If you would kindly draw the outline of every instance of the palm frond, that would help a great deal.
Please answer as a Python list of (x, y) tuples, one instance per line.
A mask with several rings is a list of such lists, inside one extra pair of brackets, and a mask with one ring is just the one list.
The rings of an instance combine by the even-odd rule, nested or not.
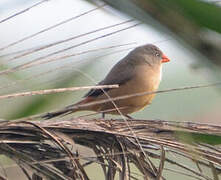
[[(114, 179), (118, 174), (121, 179), (161, 179), (165, 179), (168, 173), (172, 172), (196, 179), (204, 179), (208, 180), (215, 179), (221, 174), (221, 150), (219, 146), (220, 142), (214, 140), (213, 146), (210, 143), (209, 138), (214, 138), (221, 139), (221, 126), (214, 125), (184, 122), (170, 122), (158, 120), (128, 120), (126, 126), (125, 121), (121, 119), (115, 120), (109, 120), (97, 119), (89, 120), (72, 118), (72, 119), (65, 120), (30, 122), (2, 122), (0, 125), (0, 152), (14, 160), (20, 166), (30, 174), (30, 168), (33, 173), (30, 177), (35, 175), (51, 179), (82, 179), (90, 179), (90, 174), (84, 169), (91, 164), (96, 164), (101, 166), (105, 179)], [(94, 154), (84, 155), (80, 150), (78, 144), (93, 150)], [(201, 170), (204, 168), (211, 169), (210, 175)], [(177, 160), (182, 158), (183, 161)]]

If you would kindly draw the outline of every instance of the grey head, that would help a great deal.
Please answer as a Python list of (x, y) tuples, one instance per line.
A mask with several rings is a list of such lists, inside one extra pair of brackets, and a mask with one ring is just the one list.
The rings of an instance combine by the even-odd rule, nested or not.
[(136, 65), (143, 64), (149, 64), (150, 66), (157, 65), (161, 64), (162, 63), (163, 53), (158, 47), (152, 44), (145, 44), (147, 45), (140, 46), (136, 48), (128, 54), (125, 58), (126, 59), (130, 62), (129, 63)]

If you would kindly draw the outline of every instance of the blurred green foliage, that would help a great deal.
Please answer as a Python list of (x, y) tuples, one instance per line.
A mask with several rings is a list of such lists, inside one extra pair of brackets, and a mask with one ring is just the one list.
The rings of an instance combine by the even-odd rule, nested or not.
[[(216, 44), (212, 41), (213, 40), (209, 41), (202, 36), (202, 31), (207, 29), (221, 33), (221, 9), (218, 5), (198, 0), (146, 0), (138, 0), (134, 1), (130, 0), (102, 0), (107, 3), (114, 8), (135, 18), (147, 24), (150, 24), (159, 30), (171, 34), (163, 26), (167, 28), (176, 35), (178, 40), (183, 39), (181, 40), (185, 42), (191, 46), (202, 54), (207, 57), (209, 61), (217, 65), (221, 66), (221, 60), (220, 62), (221, 52), (221, 46)], [(155, 20), (155, 24), (153, 21), (151, 20)], [(156, 23), (157, 21), (160, 23)]]
[[(180, 11), (180, 13), (181, 13), (186, 16), (186, 18), (190, 19), (190, 21), (194, 21), (199, 27), (204, 27), (215, 31), (221, 33), (221, 8), (215, 4), (205, 2), (198, 0), (167, 0), (166, 2), (170, 3), (169, 5), (172, 7), (177, 7), (176, 9)], [(165, 1), (161, 0), (160, 0), (162, 4), (164, 2), (165, 5)]]
[(220, 145), (221, 143), (221, 137), (220, 135), (206, 134), (193, 133), (189, 132), (191, 133), (183, 132), (176, 132), (177, 138), (182, 142), (193, 144), (191, 143), (203, 143), (213, 145)]

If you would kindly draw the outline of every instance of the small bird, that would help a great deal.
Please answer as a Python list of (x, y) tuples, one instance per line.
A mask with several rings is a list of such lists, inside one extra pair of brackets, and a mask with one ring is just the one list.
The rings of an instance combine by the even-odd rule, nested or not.
[(123, 99), (111, 101), (100, 104), (96, 104), (88, 106), (79, 106), (84, 104), (107, 99), (112, 98), (121, 97), (119, 96), (129, 95), (137, 93), (152, 92), (157, 90), (162, 76), (162, 64), (170, 61), (168, 57), (162, 53), (162, 52), (159, 48), (152, 44), (148, 44), (136, 48), (133, 50), (125, 57), (116, 64), (110, 71), (104, 79), (97, 85), (107, 85), (118, 84), (119, 88), (92, 89), (84, 96), (84, 99), (71, 106), (72, 107), (76, 106), (76, 109), (68, 107), (62, 110), (48, 113), (42, 117), (46, 119), (50, 119), (54, 117), (71, 113), (78, 111), (89, 111), (102, 112), (104, 118), (104, 113), (113, 114), (120, 114), (125, 116), (131, 118), (128, 114), (138, 111), (142, 109), (149, 104), (150, 104), (155, 95), (156, 94), (150, 94)]

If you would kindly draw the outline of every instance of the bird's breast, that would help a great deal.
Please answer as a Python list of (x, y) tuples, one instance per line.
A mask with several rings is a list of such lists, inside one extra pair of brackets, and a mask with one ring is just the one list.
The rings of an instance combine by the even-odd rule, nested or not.
[(158, 89), (160, 81), (161, 81), (162, 75), (162, 67), (160, 66), (155, 67), (151, 67), (141, 66), (142, 67), (138, 67), (137, 70), (134, 80), (137, 85), (137, 91), (141, 91), (145, 92), (150, 91), (154, 91)]

